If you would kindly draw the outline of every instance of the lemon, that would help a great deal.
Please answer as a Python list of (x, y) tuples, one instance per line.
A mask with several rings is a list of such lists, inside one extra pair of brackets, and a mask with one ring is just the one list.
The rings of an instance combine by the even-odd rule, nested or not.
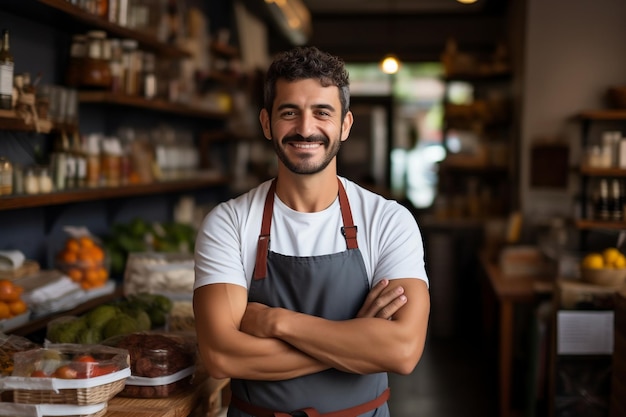
[(588, 253), (583, 259), (582, 264), (583, 268), (590, 269), (602, 269), (605, 265), (604, 258), (602, 254), (598, 253)]
[(612, 247), (610, 247), (603, 250), (602, 255), (603, 256), (605, 265), (610, 266), (614, 266), (616, 261), (622, 256), (621, 252), (616, 248)]
[(617, 269), (621, 269), (626, 268), (626, 256), (625, 256), (622, 254), (620, 254), (615, 260), (613, 264), (613, 266)]

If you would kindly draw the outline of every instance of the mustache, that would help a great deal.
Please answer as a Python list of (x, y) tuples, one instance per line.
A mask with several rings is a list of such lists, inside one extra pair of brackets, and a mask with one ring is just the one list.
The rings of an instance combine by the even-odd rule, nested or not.
[(298, 134), (288, 136), (284, 137), (281, 142), (284, 145), (290, 142), (320, 142), (326, 146), (330, 141), (326, 136), (322, 135), (312, 135), (306, 138)]

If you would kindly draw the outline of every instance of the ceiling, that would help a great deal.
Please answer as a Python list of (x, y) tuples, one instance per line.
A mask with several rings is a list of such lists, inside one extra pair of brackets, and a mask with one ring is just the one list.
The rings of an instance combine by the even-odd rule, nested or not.
[[(340, 56), (349, 61), (376, 62), (382, 56), (391, 52), (398, 54), (401, 59), (418, 62), (438, 60), (447, 40), (451, 38), (459, 40), (460, 46), (467, 50), (489, 50), (505, 36), (507, 7), (512, 0), (478, 0), (473, 4), (462, 4), (455, 0), (288, 0), (280, 2), (276, 0), (246, 0), (250, 4), (271, 4), (274, 9), (278, 3), (296, 5), (297, 10), (303, 5), (310, 16), (310, 29), (305, 37), (305, 42)], [(290, 48), (290, 42), (280, 36), (271, 38), (271, 53)], [(284, 30), (287, 19), (283, 14), (283, 33), (303, 35), (296, 30)]]

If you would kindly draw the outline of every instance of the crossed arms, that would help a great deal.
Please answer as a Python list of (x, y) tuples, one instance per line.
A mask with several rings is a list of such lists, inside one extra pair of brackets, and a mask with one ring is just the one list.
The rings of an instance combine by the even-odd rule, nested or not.
[(246, 288), (231, 284), (209, 284), (194, 291), (194, 311), (200, 355), (211, 376), (218, 378), (226, 377), (257, 380), (284, 380), (333, 368), (352, 373), (365, 374), (385, 371), (406, 374), (412, 372), (423, 352), (430, 306), (428, 290), (424, 281), (407, 277), (406, 279), (383, 280), (372, 289), (354, 320), (333, 321), (280, 308), (273, 308), (257, 303), (248, 303)]

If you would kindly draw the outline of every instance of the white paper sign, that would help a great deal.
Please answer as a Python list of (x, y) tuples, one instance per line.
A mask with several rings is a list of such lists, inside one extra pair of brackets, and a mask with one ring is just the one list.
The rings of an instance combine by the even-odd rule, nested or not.
[(612, 354), (614, 345), (614, 311), (559, 311), (557, 314), (557, 354), (564, 355), (570, 354), (575, 355)]

